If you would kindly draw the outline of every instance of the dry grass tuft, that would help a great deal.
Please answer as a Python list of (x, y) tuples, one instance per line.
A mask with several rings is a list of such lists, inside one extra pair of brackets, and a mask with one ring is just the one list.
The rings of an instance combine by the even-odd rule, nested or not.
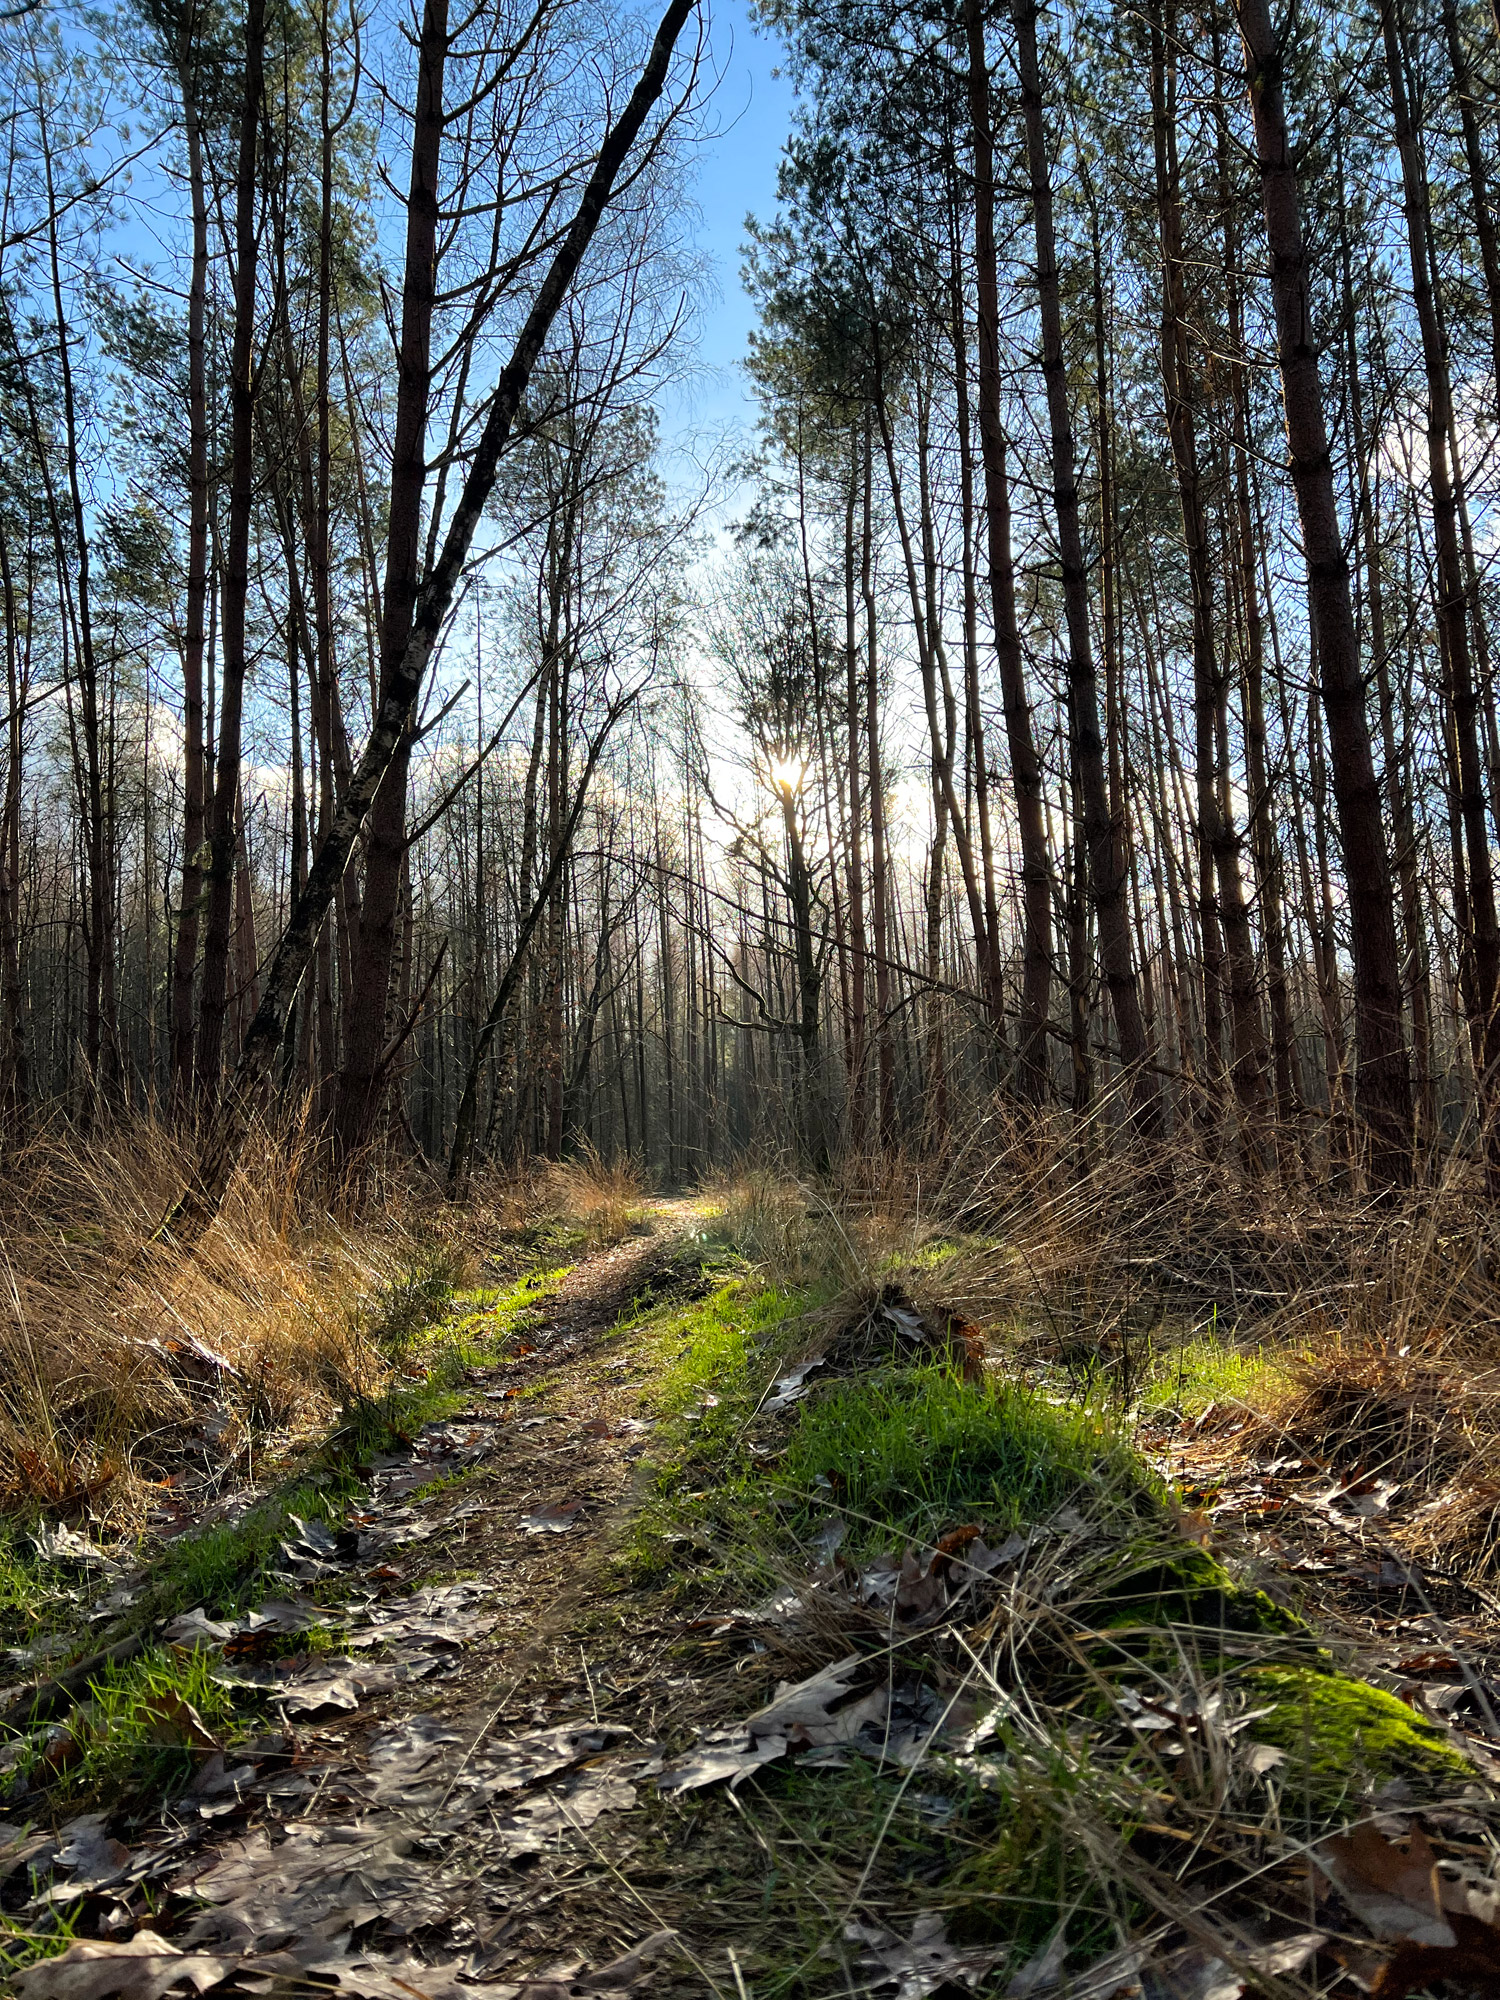
[(352, 1393), (373, 1389), (384, 1376), (380, 1318), (399, 1273), (420, 1263), (429, 1271), (443, 1244), (429, 1212), (418, 1234), (415, 1202), (392, 1188), (366, 1221), (335, 1217), (311, 1137), (303, 1130), (256, 1129), (217, 1220), (199, 1245), (186, 1254), (158, 1235), (159, 1224), (190, 1173), (190, 1141), (146, 1117), (96, 1131), (39, 1136), (8, 1153), (0, 1202), (0, 1506), (84, 1512), (119, 1529), (139, 1521), (149, 1485), (170, 1472), (188, 1490), (249, 1477), (266, 1447), (315, 1432)]
[(575, 1157), (548, 1167), (543, 1180), (544, 1197), (553, 1214), (584, 1228), (591, 1247), (615, 1244), (631, 1233), (647, 1191), (644, 1174), (638, 1164), (628, 1158), (606, 1161), (589, 1145)]
[(1187, 1134), (1156, 1164), (1132, 1163), (1102, 1144), (1065, 1154), (1044, 1135), (1030, 1148), (993, 1158), (967, 1190), (950, 1177), (956, 1220), (985, 1234), (987, 1246), (950, 1260), (941, 1275), (946, 1294), (965, 1312), (1000, 1328), (1023, 1360), (1086, 1368), (1130, 1402), (1151, 1370), (1179, 1347), (1207, 1341), (1284, 1364), (1264, 1374), (1265, 1400), (1239, 1438), (1242, 1451), (1293, 1450), (1345, 1473), (1380, 1473), (1406, 1488), (1405, 1523), (1391, 1520), (1391, 1539), (1472, 1575), (1500, 1572), (1500, 1218), (1460, 1167), (1428, 1187), (1383, 1200), (1287, 1177), (1247, 1174), (1232, 1154), (1199, 1151)]

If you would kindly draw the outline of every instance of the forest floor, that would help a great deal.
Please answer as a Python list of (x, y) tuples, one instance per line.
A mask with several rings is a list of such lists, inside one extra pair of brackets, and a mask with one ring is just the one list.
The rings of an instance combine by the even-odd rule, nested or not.
[(161, 1542), (144, 1570), (70, 1530), (41, 1529), (3, 1579), (23, 1682), (7, 1694), (0, 1877), (11, 1985), (27, 2000), (314, 1991), (438, 2000), (476, 1989), (532, 2000), (653, 1990), (735, 1997), (984, 1990), (1016, 1996), (1228, 2000), (1243, 1992), (1500, 1992), (1495, 1866), (1500, 1849), (1500, 1609), (1482, 1588), (1419, 1565), (1385, 1536), (1399, 1485), (1294, 1446), (1235, 1400), (1147, 1397), (1129, 1419), (944, 1303), (947, 1244), (765, 1274), (707, 1199), (645, 1202), (622, 1239), (558, 1264), (555, 1246), (498, 1245), (480, 1283), (435, 1312), (403, 1368), (409, 1386), (347, 1420), (280, 1493)]

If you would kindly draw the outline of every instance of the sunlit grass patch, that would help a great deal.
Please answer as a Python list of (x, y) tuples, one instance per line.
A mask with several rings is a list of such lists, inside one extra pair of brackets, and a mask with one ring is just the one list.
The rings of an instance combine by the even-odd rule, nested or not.
[(926, 1535), (970, 1521), (1003, 1533), (1045, 1515), (1086, 1490), (1146, 1488), (1150, 1478), (1109, 1415), (1093, 1405), (1056, 1404), (1029, 1390), (1001, 1383), (970, 1384), (941, 1363), (891, 1369), (833, 1385), (810, 1399), (778, 1469), (779, 1479), (790, 1491), (835, 1500), (858, 1531)]
[(1224, 1339), (1207, 1335), (1184, 1341), (1180, 1346), (1156, 1352), (1140, 1397), (1142, 1410), (1152, 1413), (1176, 1412), (1187, 1419), (1199, 1415), (1214, 1405), (1240, 1405), (1258, 1412), (1270, 1412), (1286, 1402), (1296, 1391), (1296, 1356), (1276, 1349), (1245, 1350)]
[(627, 1567), (637, 1582), (664, 1575), (672, 1565), (671, 1549), (685, 1532), (706, 1537), (736, 1569), (759, 1534), (769, 1492), (748, 1451), (747, 1428), (810, 1300), (805, 1294), (742, 1277), (725, 1281), (706, 1297), (685, 1306), (669, 1302), (646, 1313), (629, 1325), (632, 1349), (653, 1379), (641, 1402), (660, 1422), (651, 1453), (651, 1485), (631, 1523), (626, 1550)]
[(165, 1798), (185, 1784), (204, 1755), (212, 1751), (234, 1722), (234, 1694), (215, 1680), (216, 1659), (205, 1651), (152, 1648), (125, 1663), (106, 1665), (90, 1683), (89, 1697), (58, 1723), (33, 1732), (15, 1768), (19, 1777), (45, 1787), (50, 1811), (60, 1818), (81, 1809), (106, 1807), (142, 1792)]
[(734, 1278), (688, 1308), (668, 1309), (656, 1329), (657, 1350), (669, 1358), (655, 1389), (655, 1403), (663, 1416), (676, 1416), (700, 1403), (706, 1393), (718, 1394), (720, 1405), (754, 1403), (773, 1355), (769, 1333), (806, 1305), (802, 1295), (774, 1286), (756, 1286), (753, 1281)]

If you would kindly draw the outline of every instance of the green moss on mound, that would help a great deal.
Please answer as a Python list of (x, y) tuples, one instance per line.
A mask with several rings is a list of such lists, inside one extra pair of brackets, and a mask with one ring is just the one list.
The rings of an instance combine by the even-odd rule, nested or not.
[(1100, 1592), (1098, 1625), (1103, 1630), (1121, 1631), (1136, 1627), (1186, 1627), (1197, 1633), (1224, 1633), (1271, 1638), (1306, 1638), (1309, 1630), (1298, 1616), (1275, 1603), (1264, 1591), (1240, 1585), (1217, 1559), (1200, 1546), (1187, 1545), (1176, 1551), (1151, 1551), (1141, 1558), (1126, 1557), (1116, 1578)]
[(1427, 1796), (1460, 1788), (1474, 1780), (1474, 1768), (1452, 1745), (1445, 1731), (1423, 1720), (1393, 1695), (1350, 1678), (1309, 1667), (1248, 1668), (1242, 1676), (1253, 1707), (1270, 1706), (1250, 1727), (1255, 1738), (1287, 1752), (1282, 1781), (1288, 1791), (1304, 1792), (1312, 1807), (1332, 1815), (1344, 1800), (1402, 1779)]

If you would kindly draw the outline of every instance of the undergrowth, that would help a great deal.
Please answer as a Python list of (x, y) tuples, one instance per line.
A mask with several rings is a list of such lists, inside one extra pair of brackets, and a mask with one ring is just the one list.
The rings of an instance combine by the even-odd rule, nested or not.
[[(941, 1910), (953, 1938), (995, 1946), (997, 1991), (1052, 1946), (1078, 1971), (1198, 1894), (1257, 1910), (1265, 1828), (1284, 1824), (1309, 1839), (1358, 1819), (1377, 1795), (1449, 1800), (1478, 1777), (1448, 1733), (1345, 1671), (1304, 1616), (1201, 1540), (1199, 1517), (1146, 1464), (1131, 1439), (1135, 1414), (1190, 1420), (1218, 1403), (1265, 1409), (1297, 1392), (1296, 1353), (1242, 1347), (1231, 1324), (1157, 1343), (1132, 1380), (1081, 1370), (1069, 1395), (1044, 1354), (1028, 1369), (1008, 1311), (991, 1321), (1007, 1372), (969, 1381), (954, 1357), (873, 1355), (806, 1378), (801, 1399), (772, 1413), (761, 1408), (787, 1360), (828, 1346), (858, 1232), (846, 1226), (820, 1267), (818, 1222), (765, 1183), (719, 1192), (723, 1232), (741, 1257), (765, 1249), (762, 1263), (691, 1309), (658, 1317), (652, 1334), (659, 1373), (648, 1401), (661, 1422), (626, 1554), (630, 1580), (698, 1610), (697, 1626), (714, 1630), (711, 1604), (776, 1603), (879, 1558), (925, 1560), (942, 1536), (979, 1527), (991, 1544), (1028, 1530), (1026, 1553), (963, 1617), (961, 1643), (942, 1630), (902, 1629), (891, 1609), (841, 1610), (823, 1593), (800, 1626), (711, 1642), (750, 1668), (759, 1649), (787, 1655), (787, 1680), (853, 1651), (990, 1714), (974, 1753), (932, 1750), (915, 1770), (876, 1765), (855, 1752), (810, 1768), (777, 1761), (740, 1786), (733, 1813), (749, 1836), (733, 1898), (746, 1978), (765, 2000), (813, 1991), (831, 1954), (860, 1986), (859, 1932), (830, 1931), (830, 1911)], [(955, 1298), (964, 1253), (938, 1241), (898, 1254), (871, 1245), (848, 1297), (894, 1279), (918, 1298)], [(733, 1850), (735, 1835), (708, 1801), (690, 1808), (700, 1823)], [(717, 1723), (755, 1706), (724, 1674)]]
[[(4, 1630), (35, 1645), (39, 1634), (55, 1634), (60, 1642), (43, 1669), (53, 1675), (181, 1612), (199, 1607), (215, 1619), (241, 1614), (283, 1584), (283, 1544), (299, 1522), (317, 1521), (338, 1528), (363, 1491), (370, 1461), (460, 1408), (467, 1375), (523, 1348), (543, 1302), (556, 1291), (568, 1267), (537, 1268), (499, 1288), (459, 1287), (464, 1264), (445, 1255), (410, 1260), (370, 1307), (371, 1336), (384, 1368), (378, 1390), (354, 1396), (325, 1437), (295, 1456), (294, 1468), (279, 1485), (231, 1518), (206, 1524), (158, 1545), (139, 1544), (145, 1567), (134, 1578), (133, 1601), (113, 1623), (90, 1633), (80, 1615), (92, 1591), (64, 1567), (38, 1558), (19, 1521), (0, 1532), (0, 1617)], [(207, 1675), (206, 1654), (150, 1646), (125, 1663), (100, 1662), (84, 1702), (70, 1711), (66, 1727), (27, 1732), (24, 1698), (13, 1712), (12, 1772), (46, 1797), (49, 1810), (62, 1814), (149, 1791), (167, 1794), (190, 1774), (202, 1737), (219, 1738), (235, 1719), (234, 1696)], [(295, 1643), (302, 1652), (330, 1644), (336, 1633), (297, 1633)], [(313, 1591), (327, 1601), (335, 1585)]]

